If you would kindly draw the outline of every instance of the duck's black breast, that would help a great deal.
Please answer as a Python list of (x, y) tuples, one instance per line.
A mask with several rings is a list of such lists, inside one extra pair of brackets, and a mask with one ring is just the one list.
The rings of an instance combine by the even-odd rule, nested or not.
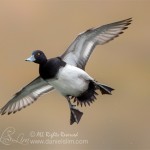
[(56, 77), (58, 72), (60, 68), (65, 66), (67, 64), (63, 61), (62, 61), (60, 57), (58, 57), (54, 58), (48, 59), (46, 63), (44, 64), (40, 64), (39, 70), (40, 76), (44, 79), (51, 79)]

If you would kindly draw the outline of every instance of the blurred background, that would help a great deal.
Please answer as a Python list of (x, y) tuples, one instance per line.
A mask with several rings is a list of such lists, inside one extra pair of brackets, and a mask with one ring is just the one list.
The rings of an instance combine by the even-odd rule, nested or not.
[[(55, 91), (39, 98), (37, 102), (19, 112), (14, 115), (9, 115), (0, 116), (0, 149), (7, 150), (20, 150), (24, 149), (41, 150), (45, 150), (50, 149), (55, 150), (59, 149), (64, 150), (127, 150), (150, 150), (150, 94), (149, 90), (150, 82), (150, 36), (149, 32), (150, 22), (149, 18), (150, 10), (150, 1), (146, 0), (63, 0), (0, 0), (0, 52), (1, 56), (0, 63), (0, 108), (21, 88), (38, 76), (38, 65), (23, 61), (30, 56), (33, 50), (40, 49), (44, 51), (48, 58), (61, 55), (67, 48), (78, 34), (92, 27), (97, 27), (109, 23), (133, 17), (133, 22), (125, 32), (113, 41), (105, 45), (96, 47), (86, 67), (86, 71), (93, 77), (100, 82), (109, 85), (115, 89), (112, 96), (106, 95), (103, 96), (99, 95), (96, 102), (90, 107), (79, 108), (84, 114), (79, 124), (69, 125), (70, 113), (67, 101), (60, 94)], [(68, 139), (87, 140), (89, 144), (30, 144), (24, 145), (17, 143), (11, 141), (9, 147), (2, 142), (2, 134), (7, 127), (13, 127), (16, 133), (12, 133), (13, 138), (17, 138), (22, 132), (25, 138), (31, 138), (30, 131), (41, 132), (58, 133), (63, 132), (66, 134), (74, 134), (78, 133), (78, 137), (68, 137)], [(46, 139), (48, 137), (36, 135), (34, 139)]]

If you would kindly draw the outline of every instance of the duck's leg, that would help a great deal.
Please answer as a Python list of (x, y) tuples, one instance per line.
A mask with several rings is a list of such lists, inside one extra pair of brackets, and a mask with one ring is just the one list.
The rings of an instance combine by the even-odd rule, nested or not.
[(67, 97), (66, 97), (69, 104), (70, 112), (71, 112), (70, 121), (70, 125), (71, 125), (75, 122), (78, 124), (83, 114), (83, 113), (79, 111), (79, 110), (74, 107), (77, 105), (72, 105), (70, 99), (68, 95)]

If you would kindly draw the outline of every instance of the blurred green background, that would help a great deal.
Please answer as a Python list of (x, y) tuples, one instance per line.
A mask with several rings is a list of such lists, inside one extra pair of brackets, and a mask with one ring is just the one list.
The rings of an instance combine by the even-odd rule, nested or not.
[[(1, 54), (0, 65), (0, 106), (2, 107), (11, 97), (15, 93), (22, 87), (34, 79), (38, 74), (38, 65), (24, 61), (31, 53), (34, 49), (40, 49), (44, 51), (49, 58), (61, 55), (71, 43), (78, 34), (89, 28), (98, 26), (128, 18), (133, 16), (133, 22), (125, 32), (118, 38), (105, 45), (96, 47), (86, 67), (86, 71), (99, 82), (107, 84), (115, 89), (112, 96), (105, 95), (103, 96), (99, 95), (96, 102), (90, 107), (80, 108), (84, 113), (83, 117), (79, 125), (69, 125), (70, 114), (67, 101), (59, 93), (55, 92), (50, 93), (39, 98), (37, 102), (17, 113), (9, 116), (5, 115), (0, 117), (0, 136), (7, 127), (14, 127), (16, 131), (13, 136), (17, 138), (20, 133), (24, 133), (26, 137), (30, 137), (30, 131), (41, 132), (53, 132), (78, 133), (77, 139), (84, 139), (88, 140), (88, 144), (33, 144), (24, 145), (12, 142), (11, 145), (7, 146), (0, 142), (0, 149), (5, 150), (15, 150), (28, 149), (45, 150), (50, 149), (55, 150), (59, 149), (64, 150), (144, 150), (150, 150), (150, 94), (149, 90), (150, 82), (150, 32), (149, 34), (150, 21), (149, 17), (150, 11), (150, 0), (106, 0), (63, 0), (0, 0), (0, 50)], [(46, 137), (35, 137), (35, 139), (46, 139)]]

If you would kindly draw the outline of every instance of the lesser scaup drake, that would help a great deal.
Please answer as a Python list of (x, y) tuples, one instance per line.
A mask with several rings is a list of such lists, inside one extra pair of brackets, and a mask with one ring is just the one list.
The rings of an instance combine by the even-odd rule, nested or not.
[(111, 94), (112, 88), (108, 86), (102, 84), (96, 81), (83, 70), (85, 70), (85, 66), (92, 52), (96, 45), (101, 45), (106, 43), (113, 39), (123, 32), (131, 22), (133, 20), (130, 18), (125, 20), (105, 25), (94, 29), (90, 29), (78, 35), (74, 41), (64, 53), (62, 56), (54, 58), (47, 59), (45, 55), (41, 50), (37, 50), (33, 52), (31, 57), (25, 60), (30, 61), (39, 64), (39, 72), (40, 76), (38, 77), (18, 92), (14, 96), (0, 111), (2, 115), (6, 113), (10, 114), (20, 110), (28, 105), (32, 103), (41, 95), (55, 89), (61, 93), (68, 101), (71, 113), (70, 124), (73, 124), (74, 122), (79, 123), (83, 113), (74, 107), (77, 107), (71, 103), (71, 99), (75, 99), (73, 101), (82, 106), (84, 103), (85, 107), (87, 103), (89, 106), (96, 98), (96, 90), (100, 90), (102, 94)]

